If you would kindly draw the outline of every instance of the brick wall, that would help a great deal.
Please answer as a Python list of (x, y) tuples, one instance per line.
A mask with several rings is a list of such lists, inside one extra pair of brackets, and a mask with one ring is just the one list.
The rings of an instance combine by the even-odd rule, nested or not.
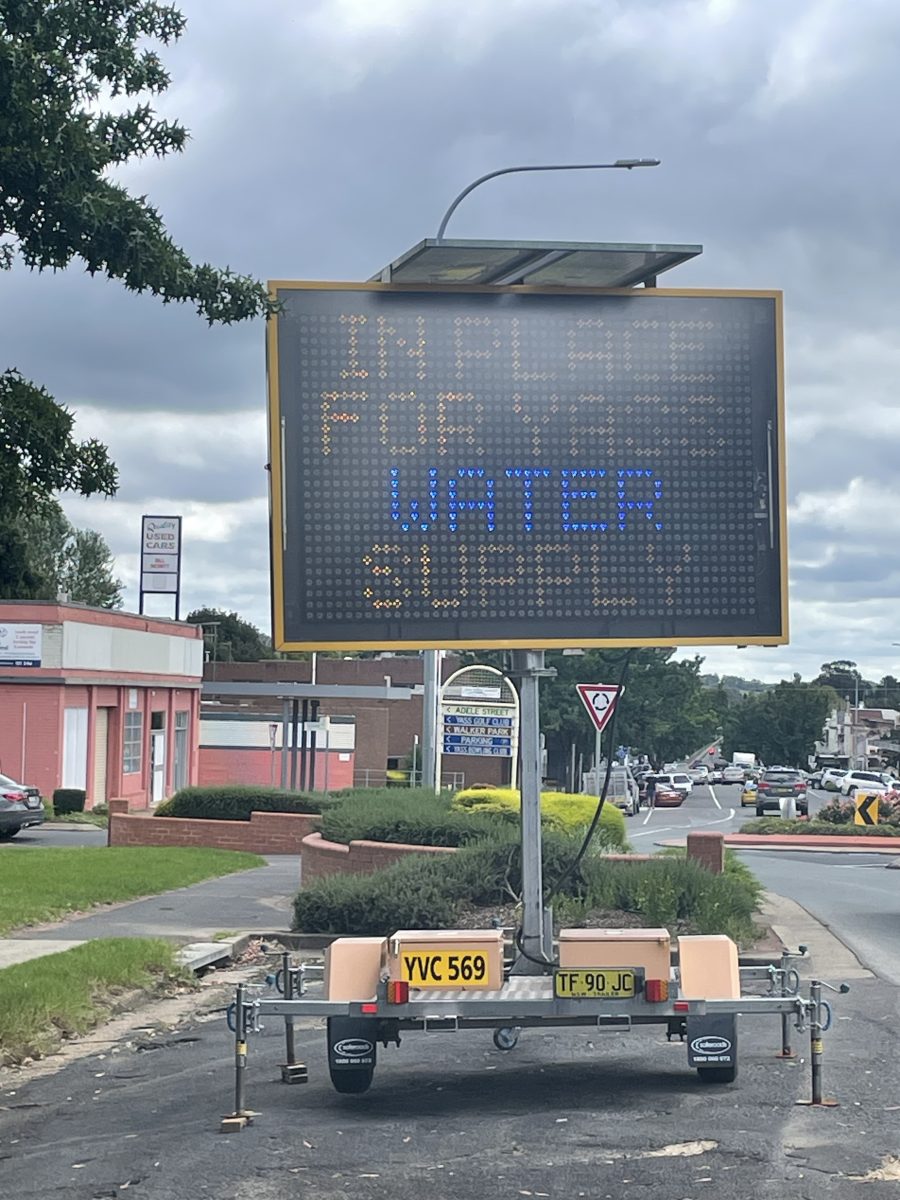
[(301, 878), (304, 884), (325, 876), (336, 874), (371, 873), (391, 865), (413, 854), (455, 854), (455, 848), (379, 842), (363, 840), (352, 841), (349, 845), (325, 840), (319, 833), (313, 832), (302, 838), (301, 855)]
[(724, 870), (724, 856), (725, 850), (724, 835), (714, 832), (692, 832), (687, 835), (687, 858), (695, 862), (716, 874), (721, 874)]
[(239, 850), (261, 854), (300, 854), (303, 838), (311, 832), (317, 817), (313, 815), (286, 813), (252, 813), (250, 822), (155, 817), (123, 812), (127, 800), (110, 800), (109, 844), (115, 846), (202, 846), (220, 849)]
[[(199, 785), (204, 786), (219, 784), (253, 784), (278, 787), (281, 777), (281, 750), (273, 754), (270, 749), (258, 748), (201, 746), (199, 752)], [(347, 761), (341, 761), (341, 752), (333, 750), (327, 752), (316, 749), (315, 791), (324, 791), (327, 779), (327, 791), (353, 787), (353, 752), (347, 752)], [(300, 766), (298, 753), (298, 788)]]

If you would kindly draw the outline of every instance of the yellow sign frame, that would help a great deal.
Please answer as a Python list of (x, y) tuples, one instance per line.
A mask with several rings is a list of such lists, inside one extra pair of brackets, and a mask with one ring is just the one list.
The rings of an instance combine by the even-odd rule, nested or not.
[[(780, 632), (777, 636), (606, 638), (577, 638), (578, 646), (603, 648), (700, 646), (705, 645), (780, 645), (789, 643), (786, 474), (784, 384), (783, 292), (779, 290), (552, 287), (517, 285), (502, 287), (486, 285), (400, 284), (360, 282), (269, 280), (269, 296), (277, 307), (279, 292), (290, 290), (458, 293), (625, 296), (633, 298), (686, 297), (735, 298), (740, 299), (763, 298), (775, 301), (776, 375), (776, 417), (779, 452), (778, 474), (780, 569)], [(270, 533), (274, 648), (280, 651), (485, 648), (498, 649), (558, 649), (573, 646), (572, 638), (532, 638), (375, 640), (285, 641), (284, 618), (284, 477), (285, 469), (279, 377), (278, 315), (276, 310), (267, 320), (266, 342), (270, 495)]]

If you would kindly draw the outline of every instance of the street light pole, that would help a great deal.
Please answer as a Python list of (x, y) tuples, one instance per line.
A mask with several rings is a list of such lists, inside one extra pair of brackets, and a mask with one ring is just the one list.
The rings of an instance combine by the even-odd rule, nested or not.
[(446, 211), (437, 232), (437, 242), (442, 241), (449, 220), (463, 199), (483, 183), (499, 176), (516, 173), (558, 171), (614, 169), (630, 170), (638, 167), (654, 167), (660, 165), (660, 160), (653, 158), (620, 159), (613, 162), (603, 163), (541, 165), (519, 166), (499, 169), (488, 173), (476, 179), (459, 193)]

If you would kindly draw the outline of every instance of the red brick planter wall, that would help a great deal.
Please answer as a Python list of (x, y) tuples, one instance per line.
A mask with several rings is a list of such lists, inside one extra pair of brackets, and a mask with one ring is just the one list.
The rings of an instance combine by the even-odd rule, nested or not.
[(314, 827), (317, 816), (302, 814), (253, 812), (249, 822), (158, 817), (116, 812), (112, 801), (109, 823), (109, 844), (115, 846), (200, 846), (265, 854), (300, 854), (303, 840)]
[(455, 854), (455, 848), (358, 840), (347, 844), (337, 843), (325, 840), (319, 832), (313, 832), (302, 838), (301, 859), (301, 879), (304, 884), (332, 874), (370, 873), (384, 868), (413, 854)]

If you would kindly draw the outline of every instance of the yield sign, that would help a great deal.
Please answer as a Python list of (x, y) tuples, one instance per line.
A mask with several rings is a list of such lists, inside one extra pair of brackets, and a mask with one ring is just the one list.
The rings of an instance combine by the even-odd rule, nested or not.
[(617, 685), (611, 684), (576, 684), (577, 691), (590, 717), (598, 732), (602, 731), (612, 716), (620, 691)]

